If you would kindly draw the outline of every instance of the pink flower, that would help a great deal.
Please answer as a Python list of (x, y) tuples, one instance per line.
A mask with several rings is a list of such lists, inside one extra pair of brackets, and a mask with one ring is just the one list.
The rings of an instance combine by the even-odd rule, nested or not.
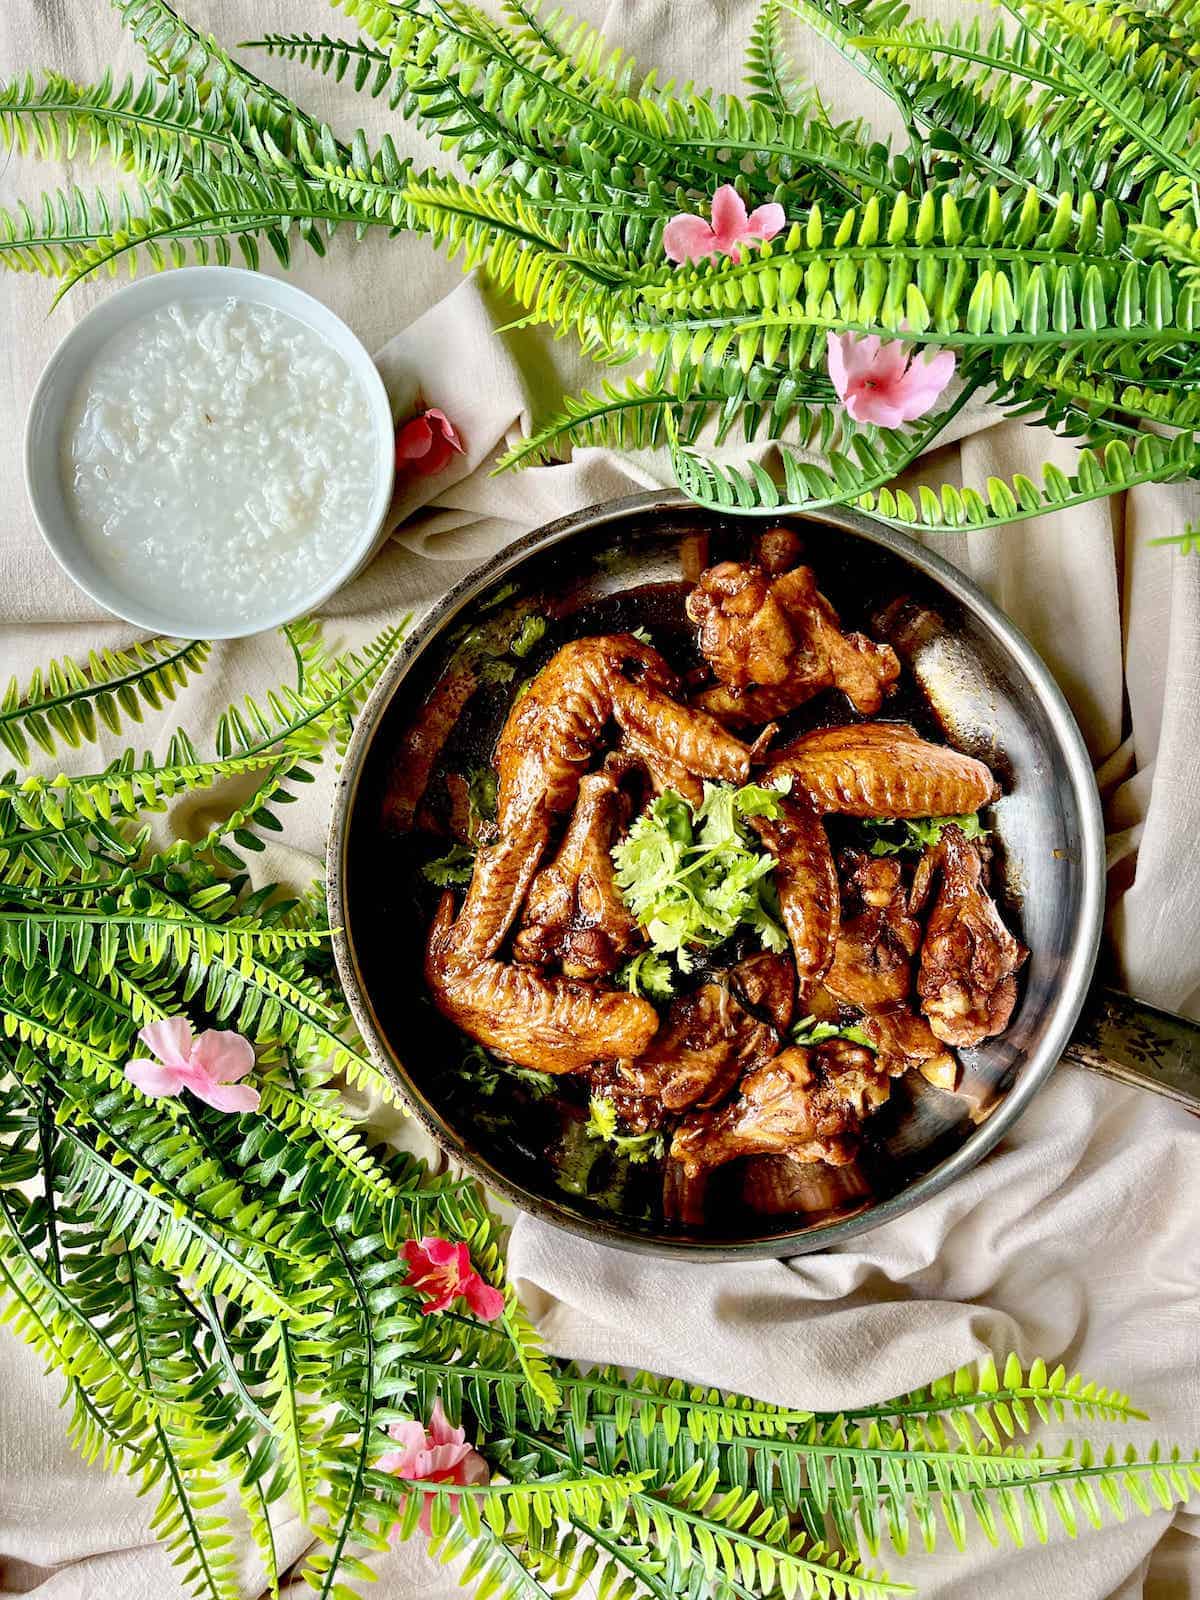
[(433, 475), (443, 470), (455, 452), (463, 453), (463, 446), (457, 430), (440, 409), (430, 408), (404, 423), (397, 431), (395, 452), (397, 469), (402, 471), (408, 468), (421, 475)]
[(238, 1081), (253, 1069), (256, 1060), (250, 1042), (235, 1031), (207, 1030), (194, 1040), (188, 1019), (181, 1016), (146, 1025), (138, 1036), (159, 1060), (132, 1059), (125, 1066), (126, 1077), (145, 1094), (154, 1097), (178, 1096), (185, 1088), (205, 1103), (221, 1111), (251, 1111), (257, 1109), (260, 1097), (257, 1090)]
[(834, 334), (827, 334), (827, 364), (833, 386), (853, 420), (891, 429), (929, 413), (954, 373), (956, 362), (954, 351), (944, 351), (931, 357), (911, 355), (900, 340), (883, 344), (876, 335)]
[(491, 1321), (501, 1316), (504, 1305), (504, 1294), (499, 1290), (486, 1284), (471, 1263), (467, 1244), (434, 1237), (425, 1237), (418, 1242), (409, 1240), (403, 1245), (403, 1252), (410, 1271), (406, 1286), (414, 1287), (423, 1295), (431, 1297), (421, 1310), (427, 1315), (445, 1310), (458, 1296), (464, 1298), (472, 1312), (482, 1320)]
[(711, 224), (699, 216), (684, 214), (673, 217), (663, 231), (663, 247), (668, 258), (675, 262), (696, 261), (719, 253), (731, 256), (735, 263), (740, 261), (739, 243), (771, 239), (784, 228), (786, 220), (782, 206), (776, 203), (763, 204), (748, 215), (745, 204), (735, 189), (727, 183), (715, 191), (711, 208)]
[[(395, 1422), (388, 1429), (389, 1436), (400, 1445), (401, 1449), (385, 1452), (375, 1464), (376, 1468), (407, 1480), (464, 1485), (486, 1484), (490, 1478), (489, 1468), (483, 1457), (465, 1442), (465, 1429), (450, 1426), (439, 1399), (433, 1404), (428, 1430), (416, 1420)], [(419, 1526), (427, 1536), (431, 1531), (430, 1520), (432, 1496), (426, 1495)], [(452, 1510), (457, 1510), (457, 1497), (451, 1497)]]

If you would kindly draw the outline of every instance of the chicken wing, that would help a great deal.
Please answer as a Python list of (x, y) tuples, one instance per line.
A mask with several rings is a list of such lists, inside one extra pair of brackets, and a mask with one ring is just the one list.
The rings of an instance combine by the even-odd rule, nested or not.
[(531, 885), (522, 924), (513, 945), (516, 959), (545, 965), (559, 960), (567, 976), (596, 977), (609, 974), (639, 941), (638, 929), (617, 886), (611, 848), (626, 817), (626, 805), (612, 770), (606, 769), (581, 779), (577, 804), (554, 861), (540, 870)]
[(547, 842), (550, 824), (544, 814), (535, 810), (520, 819), (511, 831), (477, 852), (470, 884), (453, 931), (453, 944), (463, 957), (482, 958), (492, 956), (502, 944), (533, 881)]
[(1017, 1000), (1016, 974), (1029, 954), (1004, 925), (983, 881), (983, 865), (979, 852), (957, 826), (946, 827), (936, 845), (929, 847), (919, 863), (913, 889), (914, 903), (923, 905), (938, 885), (926, 927), (917, 986), (922, 1008), (936, 1037), (958, 1047), (970, 1047), (1005, 1030)]
[(998, 789), (990, 769), (984, 763), (947, 747), (926, 742), (908, 724), (868, 722), (821, 729), (802, 735), (776, 752), (769, 768), (769, 778), (791, 776), (795, 792), (807, 796), (817, 811), (863, 817), (912, 818), (972, 813), (997, 797)]
[(806, 804), (783, 799), (779, 818), (755, 817), (750, 823), (776, 862), (774, 879), (795, 962), (802, 1004), (813, 985), (823, 978), (833, 960), (839, 920), (839, 892), (837, 872), (822, 819)]
[(466, 1033), (511, 1063), (551, 1073), (576, 1072), (599, 1060), (637, 1057), (645, 1051), (658, 1027), (658, 1016), (650, 1002), (622, 991), (602, 990), (577, 979), (547, 975), (532, 968), (464, 954), (454, 940), (453, 895), (443, 896), (426, 945), (425, 977), (437, 1008)]
[(716, 1112), (697, 1112), (682, 1121), (673, 1137), (670, 1154), (690, 1178), (745, 1155), (785, 1151), (803, 1160), (824, 1160), (836, 1166), (852, 1158), (859, 1117), (852, 1100), (838, 1090), (836, 1072), (830, 1077), (811, 1050), (793, 1045), (745, 1076), (737, 1098)]
[(694, 776), (744, 785), (749, 777), (752, 750), (731, 734), (716, 718), (701, 710), (681, 704), (654, 684), (621, 682), (614, 686), (614, 716), (626, 737), (652, 752), (661, 760), (690, 772)]
[(403, 735), (391, 764), (383, 805), (385, 823), (399, 831), (411, 829), (440, 755), (460, 715), (475, 689), (476, 680), (472, 670), (463, 668), (447, 673), (436, 686), (416, 719)]
[(801, 565), (772, 579), (759, 565), (727, 562), (708, 569), (687, 599), (688, 615), (700, 625), (699, 645), (720, 683), (698, 696), (698, 704), (733, 726), (760, 724), (783, 715), (831, 686), (843, 690), (858, 711), (874, 715), (901, 671), (895, 651), (858, 633), (842, 633), (836, 612), (817, 588), (813, 570)]
[[(741, 1076), (772, 1058), (780, 1050), (782, 1030), (791, 1018), (793, 983), (787, 959), (767, 953), (734, 966), (722, 981), (714, 980), (673, 1001), (662, 1028), (636, 1066), (666, 1109), (674, 1112), (693, 1105), (711, 1105), (724, 1097)], [(752, 1013), (751, 1007), (762, 1012), (767, 1021)], [(776, 1020), (781, 1016), (786, 1018), (781, 1027)]]
[(896, 1078), (913, 1066), (941, 1087), (954, 1087), (958, 1064), (933, 1033), (925, 1019), (912, 1011), (913, 967), (921, 942), (921, 926), (912, 914), (900, 862), (890, 858), (877, 858), (851, 850), (842, 858), (846, 874), (846, 904), (851, 913), (843, 918), (832, 964), (824, 980), (825, 989), (834, 999), (867, 1013), (859, 1025), (876, 1052), (879, 1071)]

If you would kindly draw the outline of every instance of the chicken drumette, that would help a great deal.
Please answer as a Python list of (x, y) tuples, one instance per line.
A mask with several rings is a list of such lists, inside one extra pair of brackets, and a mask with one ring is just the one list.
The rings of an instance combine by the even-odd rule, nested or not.
[(812, 569), (802, 565), (773, 578), (760, 565), (724, 562), (706, 570), (687, 600), (688, 615), (699, 624), (699, 645), (719, 682), (698, 697), (698, 704), (733, 726), (760, 725), (789, 712), (824, 689), (842, 689), (858, 712), (876, 714), (901, 669), (891, 646), (878, 644), (859, 633), (843, 633), (836, 612), (818, 589)]
[(917, 868), (912, 900), (919, 909), (935, 894), (926, 926), (917, 985), (922, 1010), (938, 1038), (957, 1047), (970, 1047), (1005, 1030), (1017, 999), (1017, 973), (1029, 954), (1004, 925), (983, 881), (983, 863), (979, 852), (956, 825), (945, 828), (937, 844), (927, 850)]
[(934, 1035), (925, 1019), (915, 1014), (911, 1005), (914, 963), (921, 944), (921, 928), (912, 913), (900, 863), (892, 858), (875, 858), (858, 851), (847, 851), (842, 859), (846, 883), (846, 916), (842, 919), (833, 961), (823, 983), (832, 998), (866, 1013), (859, 1025), (875, 1049), (878, 1071), (892, 1078), (914, 1066), (939, 1087), (952, 1087), (958, 1071), (953, 1057)]

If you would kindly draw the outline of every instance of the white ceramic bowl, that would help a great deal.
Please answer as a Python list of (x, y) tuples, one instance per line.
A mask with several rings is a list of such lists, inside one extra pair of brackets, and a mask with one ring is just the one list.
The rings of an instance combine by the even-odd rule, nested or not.
[[(139, 627), (176, 637), (231, 638), (261, 632), (314, 609), (351, 579), (372, 555), (390, 504), (394, 477), (394, 427), (389, 399), (375, 364), (353, 332), (322, 303), (289, 283), (250, 270), (216, 265), (171, 270), (130, 284), (93, 309), (63, 339), (43, 371), (32, 397), (26, 424), (24, 459), (27, 490), (37, 522), (52, 553), (73, 581), (103, 607)], [(111, 573), (99, 569), (80, 537), (64, 491), (60, 453), (62, 429), (76, 386), (101, 347), (123, 327), (166, 304), (224, 299), (230, 297), (273, 307), (298, 319), (323, 337), (343, 357), (366, 396), (376, 437), (377, 478), (363, 526), (347, 529), (343, 556), (336, 568), (315, 576), (311, 590), (282, 609), (236, 620), (215, 613), (203, 593), (184, 593), (169, 607), (158, 608), (124, 591)]]

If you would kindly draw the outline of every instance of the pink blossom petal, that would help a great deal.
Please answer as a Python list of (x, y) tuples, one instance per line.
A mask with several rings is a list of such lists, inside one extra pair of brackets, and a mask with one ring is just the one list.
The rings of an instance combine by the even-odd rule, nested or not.
[(894, 340), (884, 343), (877, 340), (877, 350), (871, 361), (869, 376), (876, 384), (881, 386), (900, 381), (903, 377), (909, 364), (909, 352), (902, 340)]
[(503, 1292), (485, 1283), (476, 1272), (464, 1285), (463, 1295), (470, 1310), (483, 1321), (494, 1321), (503, 1314), (505, 1299)]
[(396, 437), (396, 460), (398, 464), (422, 461), (429, 454), (434, 438), (434, 430), (423, 415), (411, 419), (398, 430)]
[(465, 1485), (486, 1484), (490, 1479), (490, 1470), (484, 1457), (473, 1449), (469, 1449), (460, 1469), (460, 1475), (458, 1481)]
[(183, 1086), (183, 1076), (179, 1068), (161, 1065), (152, 1060), (141, 1058), (128, 1061), (124, 1069), (127, 1079), (145, 1094), (154, 1097), (164, 1097), (178, 1094)]
[(227, 1112), (243, 1112), (257, 1110), (260, 1102), (259, 1091), (246, 1084), (216, 1082), (203, 1075), (189, 1075), (186, 1086), (193, 1095), (216, 1110)]
[(899, 386), (898, 398), (905, 421), (910, 421), (929, 413), (953, 376), (957, 360), (953, 351), (944, 351), (926, 360), (919, 356), (915, 358)]
[(424, 414), (426, 419), (440, 430), (442, 436), (456, 452), (462, 453), (464, 449), (459, 433), (442, 410), (438, 408), (429, 408)]
[(424, 1448), (426, 1436), (424, 1426), (418, 1421), (411, 1418), (392, 1422), (388, 1429), (389, 1437), (402, 1446), (402, 1453), (412, 1455)]
[(748, 218), (745, 204), (733, 185), (726, 184), (719, 187), (714, 193), (711, 210), (711, 226), (717, 248), (727, 251), (736, 245), (740, 239), (745, 238)]
[(254, 1069), (255, 1059), (253, 1048), (247, 1039), (233, 1030), (206, 1030), (196, 1040), (191, 1053), (191, 1065), (217, 1083), (235, 1083)]
[(375, 1470), (390, 1473), (403, 1477), (408, 1477), (409, 1473), (405, 1470), (405, 1466), (409, 1459), (409, 1453), (405, 1451), (393, 1451), (385, 1451), (373, 1464)]
[(712, 227), (702, 218), (687, 214), (682, 214), (673, 218), (665, 227), (663, 233), (663, 247), (668, 258), (676, 262), (697, 261), (713, 254), (718, 248), (718, 242)]
[(742, 237), (769, 240), (782, 231), (786, 224), (786, 216), (783, 208), (779, 203), (771, 202), (759, 206), (749, 215)]
[(860, 338), (852, 334), (831, 335), (827, 335), (827, 361), (832, 381), (840, 399), (845, 400), (852, 386), (870, 376), (880, 345), (879, 337), (871, 335)]
[(166, 1066), (181, 1068), (188, 1066), (192, 1045), (192, 1030), (187, 1017), (179, 1016), (148, 1024), (139, 1031), (139, 1038)]
[(845, 400), (846, 410), (854, 420), (864, 424), (872, 424), (885, 429), (897, 428), (905, 419), (902, 408), (884, 391), (862, 386), (850, 391)]
[(423, 1453), (423, 1471), (419, 1474), (424, 1480), (435, 1480), (450, 1475), (471, 1453), (471, 1447), (463, 1441), (435, 1445)]
[(431, 1411), (428, 1432), (430, 1441), (436, 1445), (454, 1444), (459, 1445), (465, 1441), (465, 1430), (460, 1427), (455, 1427), (449, 1423), (439, 1398), (435, 1400)]
[(443, 1267), (452, 1263), (461, 1271), (465, 1268), (469, 1270), (469, 1254), (464, 1244), (460, 1241), (453, 1241), (434, 1236), (427, 1236), (419, 1242), (419, 1249), (433, 1266)]

